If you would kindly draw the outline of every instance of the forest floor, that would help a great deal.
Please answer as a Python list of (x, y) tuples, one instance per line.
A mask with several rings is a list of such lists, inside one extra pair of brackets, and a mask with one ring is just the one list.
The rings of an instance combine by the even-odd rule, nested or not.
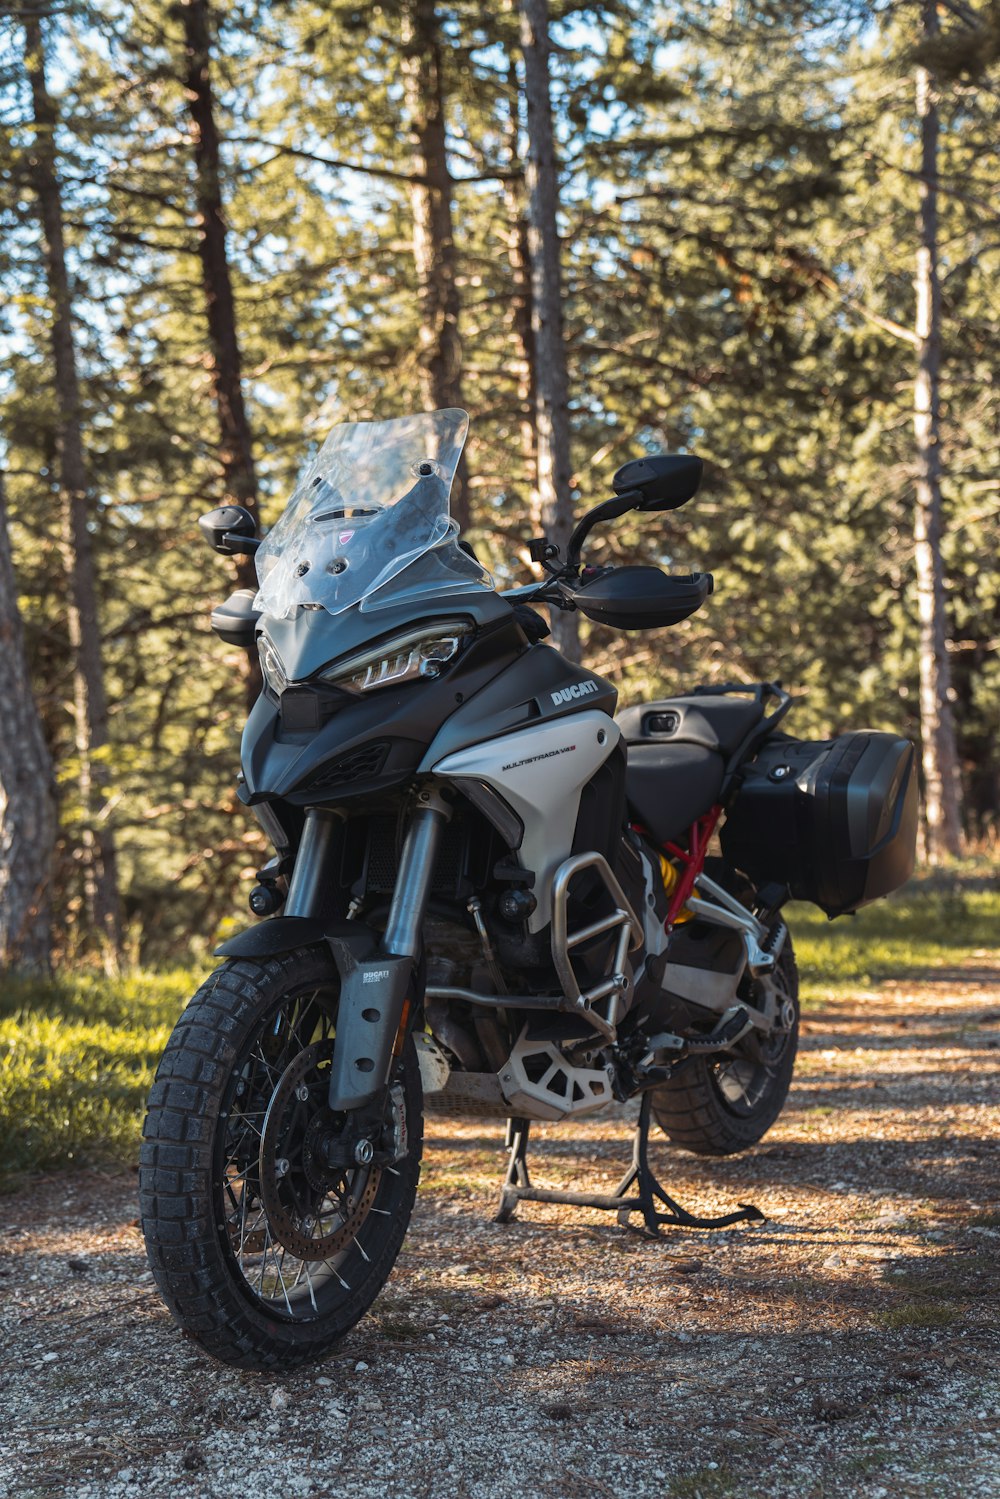
[[(754, 1201), (767, 1221), (711, 1234), (674, 1229), (650, 1243), (594, 1210), (526, 1204), (506, 1227), (492, 1221), (503, 1164), (500, 1124), (430, 1122), (417, 1210), (397, 1268), (373, 1310), (324, 1364), (288, 1375), (246, 1375), (212, 1363), (176, 1330), (151, 1284), (137, 1225), (132, 1171), (55, 1173), (0, 1199), (0, 1495), (215, 1498), (308, 1495), (366, 1499), (445, 1495), (473, 1499), (575, 1499), (627, 1495), (636, 1499), (994, 1498), (1000, 1490), (1000, 1199), (997, 1135), (1000, 1068), (1000, 956), (985, 948), (906, 978), (829, 993), (806, 1014), (795, 1082), (786, 1112), (760, 1146), (743, 1157), (705, 1162), (657, 1143), (653, 1163), (684, 1205), (707, 1213)], [(548, 1184), (609, 1190), (629, 1157), (629, 1122), (622, 1118), (537, 1129), (534, 1176)]]

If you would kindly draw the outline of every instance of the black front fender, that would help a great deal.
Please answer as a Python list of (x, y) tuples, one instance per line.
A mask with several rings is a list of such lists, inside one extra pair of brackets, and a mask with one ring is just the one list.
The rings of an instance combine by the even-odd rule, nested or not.
[(377, 934), (359, 922), (324, 922), (315, 918), (287, 916), (277, 916), (258, 923), (237, 934), (215, 949), (215, 956), (232, 957), (265, 958), (305, 947), (338, 942), (347, 947), (355, 961), (363, 962), (373, 953), (377, 944)]

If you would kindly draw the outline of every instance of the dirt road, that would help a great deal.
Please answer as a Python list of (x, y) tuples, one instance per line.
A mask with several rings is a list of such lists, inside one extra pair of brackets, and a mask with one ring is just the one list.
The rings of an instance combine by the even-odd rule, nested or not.
[[(755, 1201), (768, 1221), (711, 1235), (674, 1230), (652, 1245), (595, 1211), (526, 1205), (508, 1227), (491, 1222), (502, 1164), (500, 1126), (431, 1124), (417, 1213), (397, 1269), (378, 1305), (326, 1364), (286, 1377), (240, 1374), (210, 1363), (177, 1332), (151, 1286), (137, 1229), (133, 1174), (52, 1177), (0, 1203), (0, 1495), (237, 1497), (242, 1496), (463, 1496), (467, 1499), (754, 1496), (995, 1499), (1000, 1490), (1000, 1192), (997, 1174), (1000, 1049), (1000, 970), (967, 966), (917, 986), (889, 985), (807, 1016), (791, 1106), (766, 1141), (746, 1157), (707, 1164), (657, 1145), (656, 1166), (682, 1203), (708, 1212)], [(621, 1120), (539, 1130), (534, 1172), (549, 1184), (612, 1187), (628, 1157), (628, 1127)]]

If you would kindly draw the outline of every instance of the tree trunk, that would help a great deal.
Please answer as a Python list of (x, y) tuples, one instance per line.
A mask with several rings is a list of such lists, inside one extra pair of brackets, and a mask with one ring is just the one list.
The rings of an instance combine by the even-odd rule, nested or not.
[[(521, 450), (526, 472), (537, 482), (537, 393), (535, 343), (533, 324), (530, 256), (528, 244), (528, 226), (524, 211), (521, 184), (515, 174), (521, 163), (520, 146), (519, 90), (515, 65), (512, 61), (507, 75), (510, 88), (510, 111), (507, 124), (508, 173), (503, 185), (506, 220), (508, 261), (511, 274), (510, 320), (518, 355), (512, 366), (517, 382), (517, 388)], [(541, 516), (539, 511), (531, 516), (536, 530), (541, 528)], [(537, 511), (537, 489), (535, 490), (533, 511)]]
[[(407, 0), (403, 18), (405, 87), (413, 155), (410, 194), (413, 223), (413, 251), (417, 275), (420, 312), (420, 367), (421, 397), (426, 409), (462, 407), (462, 349), (459, 330), (460, 308), (452, 208), (453, 184), (448, 165), (446, 135), (446, 101), (442, 62), (442, 46), (436, 0)], [(467, 466), (464, 453), (455, 477), (450, 510), (464, 531), (470, 522)]]
[[(183, 80), (192, 127), (195, 170), (195, 201), (199, 256), (208, 328), (211, 382), (220, 430), (220, 457), (225, 487), (224, 503), (243, 505), (258, 520), (257, 485), (250, 428), (243, 397), (241, 360), (221, 188), (220, 148), (210, 67), (212, 43), (209, 0), (183, 0), (178, 9), (183, 26), (185, 49)], [(262, 684), (257, 651), (252, 647), (248, 652), (247, 704), (255, 702)], [(256, 588), (257, 580), (253, 557), (242, 557), (236, 563), (238, 586)]]
[[(941, 308), (938, 256), (938, 147), (940, 126), (934, 80), (923, 66), (916, 73), (917, 107), (921, 125), (921, 159), (918, 224), (919, 242), (915, 280), (918, 364), (914, 387), (914, 429), (916, 444), (915, 552), (919, 630), (920, 711), (927, 857), (932, 864), (961, 852), (960, 788), (948, 653), (944, 570), (941, 548), (943, 526), (941, 484), (942, 467), (940, 428)], [(924, 36), (929, 38), (937, 33), (936, 0), (923, 0)]]
[(56, 811), (52, 767), (29, 679), (7, 526), (3, 478), (0, 473), (0, 698), (5, 704), (4, 732), (0, 736), (0, 971), (18, 970), (47, 972), (51, 966), (50, 889), (56, 826)]
[[(559, 548), (564, 559), (573, 525), (567, 367), (562, 311), (560, 248), (557, 221), (559, 189), (556, 167), (549, 78), (548, 0), (521, 0), (521, 43), (524, 62), (528, 148), (527, 179), (529, 195), (528, 238), (532, 278), (532, 315), (535, 344), (537, 389), (536, 403), (538, 443), (537, 486), (545, 533)], [(580, 652), (577, 615), (552, 609), (553, 642), (570, 660), (579, 661)]]
[(63, 544), (68, 593), (68, 627), (74, 672), (74, 737), (79, 766), (79, 791), (83, 815), (81, 852), (87, 913), (101, 944), (116, 956), (121, 946), (120, 907), (114, 837), (107, 819), (108, 781), (104, 752), (109, 742), (97, 592), (89, 520), (88, 476), (83, 446), (81, 404), (74, 340), (72, 300), (65, 256), (62, 195), (56, 156), (57, 109), (47, 89), (43, 32), (38, 12), (25, 12), (25, 62), (31, 90), (35, 138), (30, 163), (31, 178), (39, 206), (48, 296), (51, 308), (51, 340), (58, 421), (57, 440), (63, 521)]

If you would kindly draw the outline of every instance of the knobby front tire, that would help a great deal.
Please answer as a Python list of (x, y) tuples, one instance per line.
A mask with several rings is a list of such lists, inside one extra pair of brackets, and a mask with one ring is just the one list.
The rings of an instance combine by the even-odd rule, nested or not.
[(390, 1166), (367, 1165), (334, 1170), (324, 1165), (317, 1144), (323, 1124), (339, 992), (338, 974), (328, 952), (304, 949), (262, 961), (236, 960), (225, 963), (192, 998), (168, 1042), (150, 1094), (141, 1155), (139, 1210), (154, 1280), (178, 1324), (209, 1353), (228, 1364), (251, 1369), (289, 1367), (324, 1355), (366, 1313), (389, 1276), (410, 1219), (419, 1176), (422, 1141), (422, 1098), (415, 1050), (409, 1041), (394, 1076), (389, 1123), (407, 1138), (407, 1153)]

